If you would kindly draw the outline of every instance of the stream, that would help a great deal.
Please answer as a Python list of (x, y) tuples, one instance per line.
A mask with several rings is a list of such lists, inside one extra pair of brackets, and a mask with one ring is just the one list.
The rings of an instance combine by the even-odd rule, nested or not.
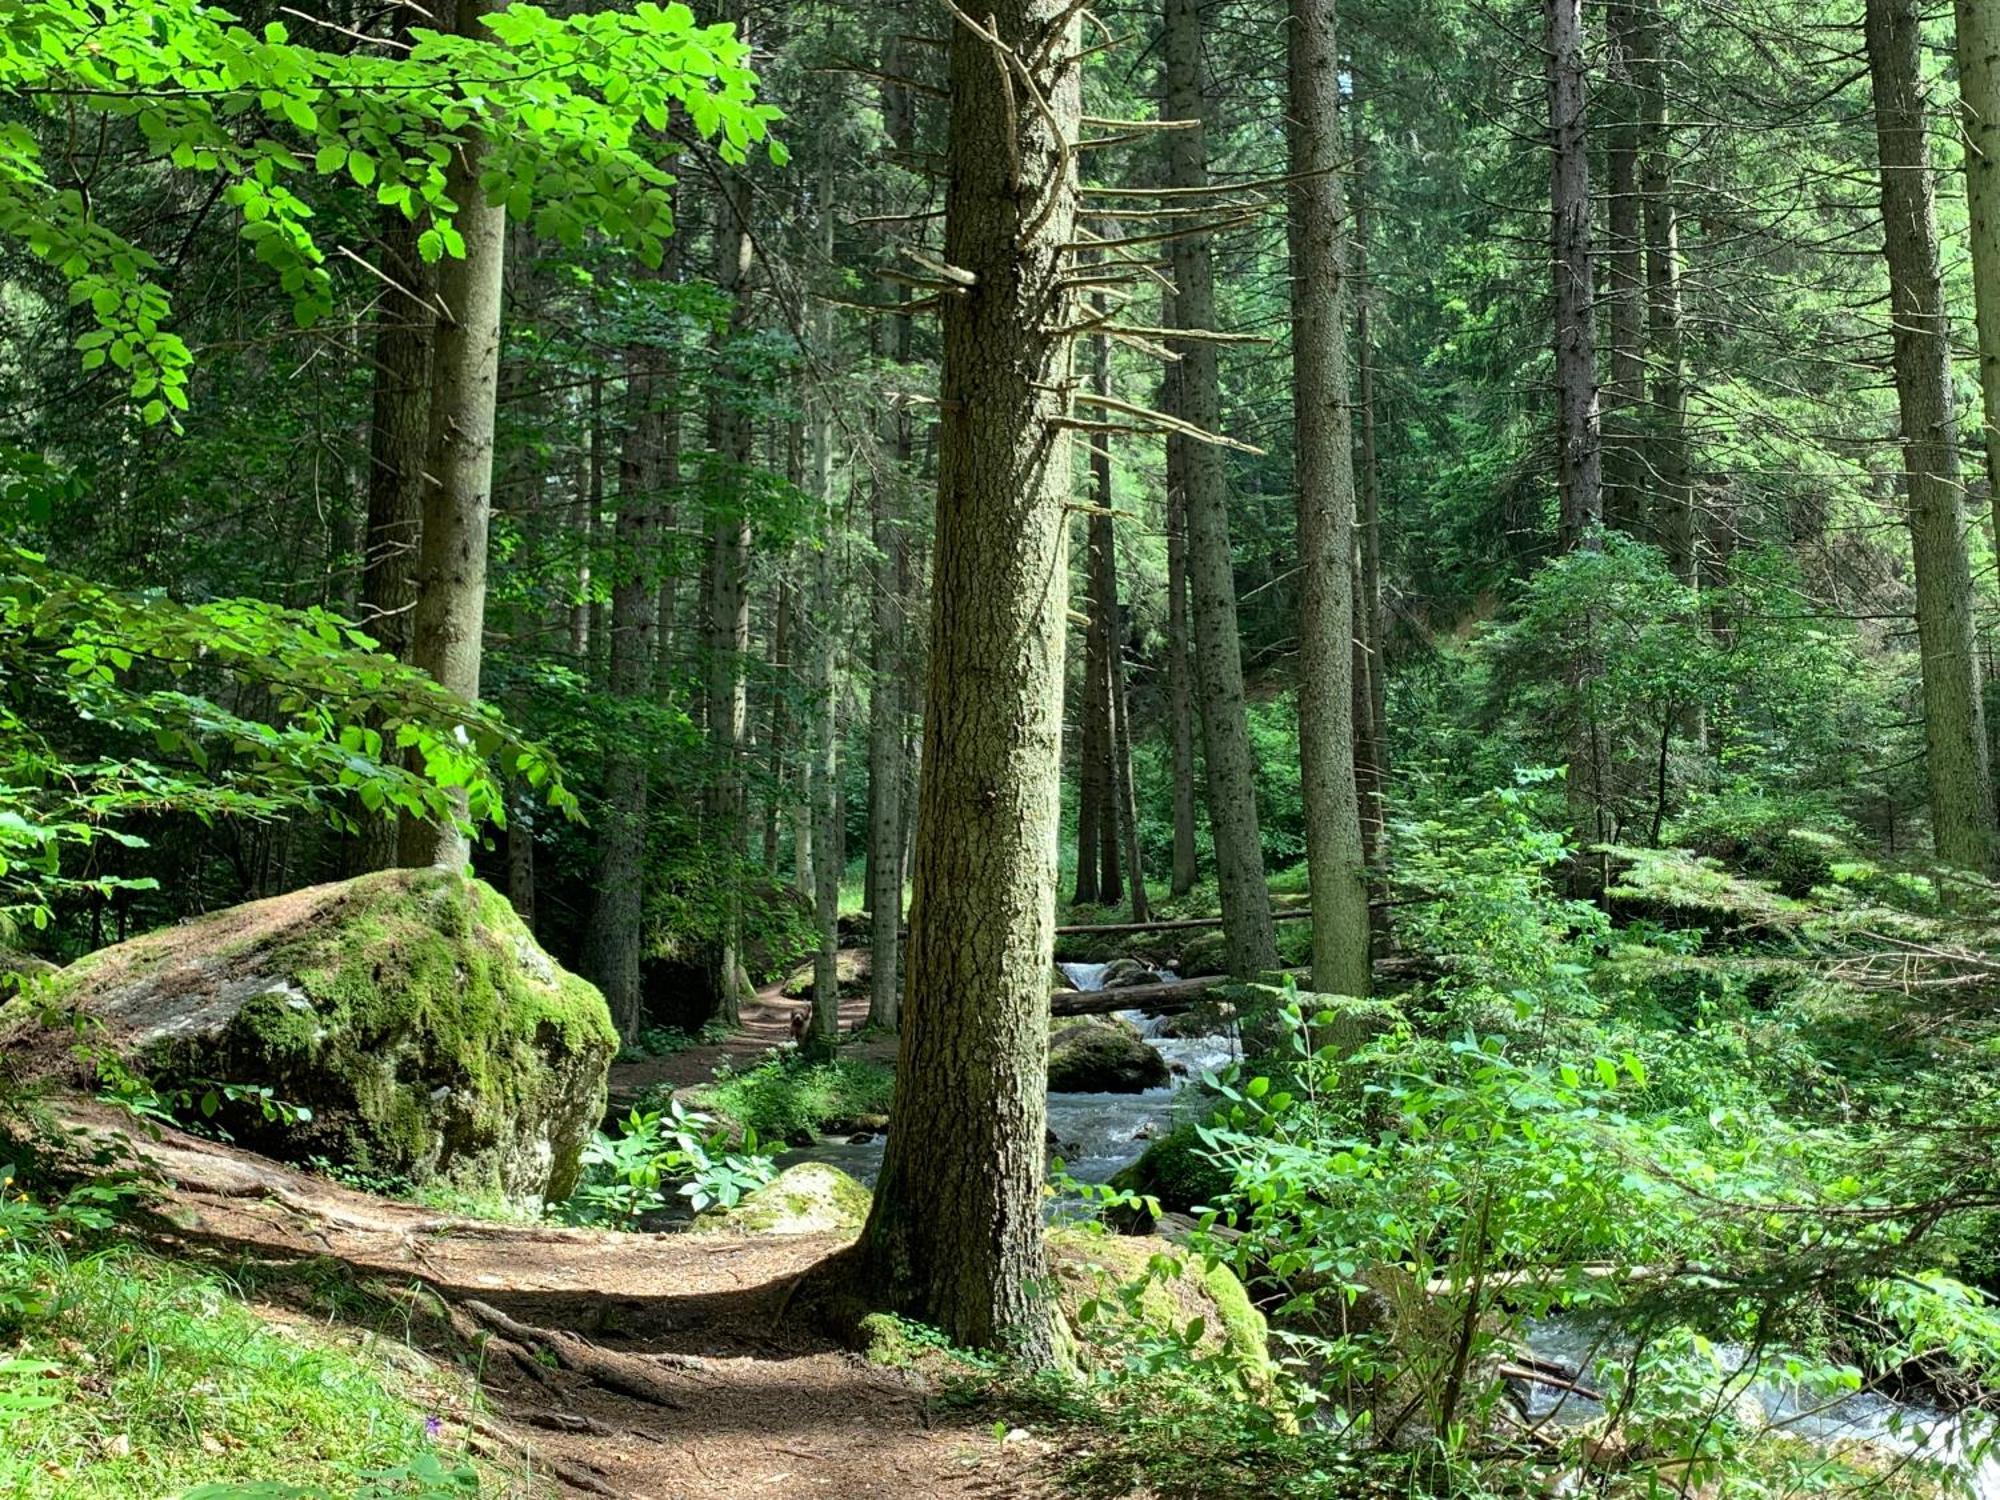
[[(1050, 1093), (1047, 1118), (1058, 1154), (1078, 1181), (1103, 1182), (1141, 1155), (1148, 1142), (1170, 1130), (1182, 1108), (1182, 1096), (1205, 1072), (1219, 1070), (1240, 1057), (1234, 1036), (1175, 1038), (1159, 1035), (1166, 1019), (1131, 1010), (1113, 1013), (1134, 1025), (1174, 1071), (1171, 1084), (1139, 1093)], [(1958, 1417), (1865, 1391), (1829, 1401), (1776, 1380), (1758, 1379), (1741, 1388), (1742, 1399), (1760, 1408), (1768, 1425), (1820, 1446), (1863, 1442), (1883, 1451), (1957, 1463), (1975, 1500), (2000, 1500), (2000, 1454), (1986, 1453), (1975, 1463), (1966, 1463), (1967, 1433)], [(1523, 1331), (1535, 1357), (1577, 1372), (1582, 1385), (1601, 1386), (1600, 1363), (1622, 1352), (1600, 1323), (1557, 1317), (1536, 1321)], [(781, 1166), (812, 1160), (836, 1165), (872, 1189), (880, 1172), (886, 1138), (878, 1134), (860, 1140), (829, 1136), (778, 1157)], [(1547, 1419), (1554, 1425), (1584, 1425), (1603, 1415), (1600, 1403), (1532, 1384), (1521, 1390), (1529, 1420)], [(1080, 992), (1101, 991), (1109, 963), (1065, 963), (1058, 966)], [(1740, 1371), (1748, 1351), (1724, 1344), (1715, 1353), (1723, 1371)]]
[[(1137, 1158), (1150, 1140), (1165, 1133), (1175, 1121), (1179, 1096), (1205, 1072), (1225, 1067), (1239, 1056), (1233, 1037), (1169, 1038), (1158, 1034), (1165, 1020), (1134, 1010), (1114, 1013), (1133, 1024), (1175, 1072), (1171, 1084), (1139, 1093), (1051, 1093), (1048, 1097), (1048, 1123), (1057, 1145), (1052, 1148), (1079, 1182), (1103, 1182)], [(872, 1189), (879, 1175), (885, 1140), (879, 1134), (863, 1141), (831, 1136), (779, 1156), (781, 1167), (810, 1160), (836, 1165)], [(1066, 963), (1059, 966), (1079, 991), (1099, 991), (1110, 963)]]

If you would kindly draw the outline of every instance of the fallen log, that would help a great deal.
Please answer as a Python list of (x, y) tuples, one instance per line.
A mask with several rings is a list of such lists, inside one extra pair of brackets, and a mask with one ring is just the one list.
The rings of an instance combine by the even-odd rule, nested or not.
[[(1224, 919), (1217, 916), (1194, 918), (1122, 923), (1058, 925), (1055, 929), (1057, 936), (1157, 932), (1221, 928)], [(1308, 919), (1311, 914), (1309, 909), (1276, 909), (1271, 912), (1272, 921)]]
[[(1208, 975), (1170, 980), (1151, 984), (1091, 991), (1059, 990), (1052, 993), (1051, 1015), (1055, 1017), (1101, 1014), (1133, 1009), (1159, 1014), (1180, 1013), (1200, 1003), (1204, 992), (1217, 985), (1237, 982), (1224, 975)], [(1376, 960), (1373, 969), (1378, 986), (1385, 982), (1407, 982), (1436, 973), (1436, 964), (1424, 955), (1404, 955)], [(1304, 985), (1310, 974), (1306, 968), (1281, 971)]]
[(1058, 991), (1052, 996), (1051, 1015), (1059, 1017), (1110, 1013), (1123, 1010), (1140, 1009), (1163, 1014), (1184, 1011), (1199, 1003), (1203, 993), (1213, 986), (1229, 982), (1228, 976), (1212, 975), (1095, 991)]

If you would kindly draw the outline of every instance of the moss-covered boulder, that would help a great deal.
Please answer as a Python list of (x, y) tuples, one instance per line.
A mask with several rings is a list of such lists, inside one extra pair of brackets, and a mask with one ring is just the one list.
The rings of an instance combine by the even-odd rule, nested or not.
[(1065, 1093), (1135, 1093), (1167, 1085), (1171, 1075), (1164, 1057), (1142, 1040), (1137, 1029), (1128, 1022), (1112, 1018), (1086, 1018), (1060, 1024), (1051, 1032), (1048, 1074), (1049, 1091)]
[(785, 1169), (772, 1181), (746, 1195), (734, 1208), (709, 1210), (698, 1217), (693, 1228), (699, 1232), (729, 1232), (752, 1234), (856, 1233), (865, 1223), (873, 1200), (869, 1190), (839, 1168), (824, 1163), (806, 1162)]
[(1127, 988), (1158, 983), (1162, 977), (1158, 971), (1139, 959), (1127, 957), (1111, 960), (1101, 977), (1099, 987), (1104, 990)]
[[(1110, 1178), (1110, 1186), (1157, 1200), (1164, 1214), (1186, 1214), (1198, 1207), (1212, 1203), (1232, 1188), (1232, 1175), (1207, 1157), (1194, 1122), (1185, 1122), (1151, 1143), (1137, 1159)], [(1153, 1228), (1151, 1216), (1142, 1210), (1126, 1213), (1120, 1227), (1142, 1232)]]
[(278, 1101), (311, 1109), (311, 1120), (269, 1119), (248, 1104), (224, 1104), (218, 1119), (239, 1142), (295, 1162), (318, 1157), (417, 1185), (441, 1181), (527, 1205), (565, 1198), (577, 1183), (580, 1153), (605, 1108), (606, 1075), (617, 1041), (603, 997), (548, 957), (504, 898), (484, 884), (441, 870), (395, 870), (247, 904), (98, 951), (51, 979), (49, 993), (96, 1018), (127, 1065), (165, 1085), (208, 1083), (268, 1085)]
[(58, 972), (58, 966), (37, 956), (0, 947), (0, 1001), (24, 992), (36, 982)]
[(1209, 976), (1228, 972), (1226, 941), (1221, 929), (1212, 929), (1192, 936), (1185, 941), (1180, 955), (1179, 972), (1186, 977)]
[(1048, 1247), (1057, 1300), (1075, 1341), (1077, 1360), (1088, 1369), (1120, 1361), (1134, 1335), (1165, 1334), (1185, 1336), (1199, 1318), (1196, 1346), (1204, 1352), (1223, 1351), (1239, 1362), (1249, 1384), (1260, 1385), (1270, 1365), (1267, 1327), (1239, 1279), (1225, 1266), (1207, 1264), (1203, 1258), (1156, 1237), (1106, 1235), (1071, 1226), (1051, 1229)]
[(1230, 1002), (1205, 998), (1184, 1011), (1163, 1016), (1152, 1034), (1165, 1039), (1194, 1039), (1228, 1034), (1236, 1024), (1236, 1009)]

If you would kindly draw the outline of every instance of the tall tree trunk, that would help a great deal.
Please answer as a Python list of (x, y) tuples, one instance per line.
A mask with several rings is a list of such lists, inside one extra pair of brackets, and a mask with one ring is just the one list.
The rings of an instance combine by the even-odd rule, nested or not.
[[(788, 788), (793, 779), (787, 758), (792, 749), (791, 692), (786, 681), (796, 676), (794, 662), (797, 649), (794, 626), (794, 591), (789, 582), (781, 580), (769, 655), (771, 696), (766, 779), (769, 795), (764, 811), (762, 862), (766, 875), (775, 882), (778, 873), (780, 827), (786, 813), (799, 799), (790, 795)], [(808, 778), (802, 773), (796, 778), (803, 791)]]
[[(1219, 448), (1191, 441), (1183, 448), (1187, 557), (1206, 760), (1210, 825), (1216, 860), (1229, 971), (1246, 978), (1276, 965), (1275, 935), (1264, 873), (1242, 670), (1227, 508), (1226, 477)], [(1166, 119), (1199, 120), (1205, 117), (1199, 0), (1165, 0)], [(1209, 236), (1191, 235), (1172, 241), (1176, 327), (1212, 330), (1216, 320)], [(1221, 427), (1216, 345), (1204, 339), (1175, 341), (1180, 377), (1180, 417), (1207, 432)], [(1171, 186), (1204, 190), (1208, 184), (1204, 127), (1167, 131)]]
[[(464, 258), (445, 258), (438, 265), (437, 289), (441, 310), (435, 344), (418, 581), (411, 649), (411, 662), (469, 703), (479, 696), (501, 326), (506, 214), (504, 205), (489, 202), (479, 185), (488, 146), (472, 135), (453, 155), (446, 171), (446, 195), (459, 206), (454, 225), (464, 242)], [(470, 835), (459, 826), (465, 798), (455, 797), (456, 816), (436, 823), (404, 820), (398, 855), (403, 865), (462, 868), (471, 858)], [(484, 18), (498, 9), (497, 0), (457, 0), (452, 29), (460, 36), (485, 37)]]
[[(710, 531), (708, 731), (717, 761), (710, 836), (716, 841), (725, 870), (724, 913), (717, 958), (717, 979), (723, 1024), (737, 1026), (747, 985), (741, 959), (742, 903), (741, 868), (746, 854), (744, 764), (747, 747), (747, 688), (744, 665), (751, 641), (747, 572), (750, 532), (742, 479), (752, 460), (754, 433), (742, 394), (730, 380), (720, 380), (709, 402), (709, 440), (716, 472), (715, 502)], [(724, 349), (742, 337), (749, 326), (748, 274), (753, 256), (747, 180), (730, 173), (717, 209), (715, 282), (732, 299)]]
[(1590, 219), (1591, 207), (1585, 91), (1586, 64), (1581, 0), (1546, 0), (1551, 147), (1551, 223), (1555, 294), (1555, 335), (1560, 497), (1560, 543), (1564, 550), (1587, 544), (1602, 520), (1602, 446), (1596, 378)]
[[(624, 445), (620, 457), (609, 641), (609, 687), (622, 712), (634, 718), (651, 697), (658, 626), (661, 462), (667, 385), (656, 349), (637, 343), (624, 352), (626, 408)], [(644, 1025), (641, 970), (649, 791), (648, 751), (635, 721), (613, 734), (606, 757), (597, 878), (585, 939), (585, 970), (604, 995), (622, 1037), (635, 1038)]]
[(1383, 614), (1380, 474), (1377, 446), (1377, 415), (1374, 379), (1376, 354), (1372, 326), (1372, 289), (1369, 276), (1370, 226), (1366, 171), (1368, 158), (1359, 100), (1351, 104), (1355, 120), (1355, 343), (1358, 361), (1356, 405), (1360, 423), (1358, 492), (1359, 496), (1358, 592), (1356, 605), (1357, 645), (1366, 707), (1357, 706), (1357, 781), (1361, 808), (1364, 855), (1371, 868), (1381, 860), (1386, 820), (1387, 746), (1386, 701), (1386, 632)]
[[(1554, 272), (1554, 338), (1559, 484), (1558, 549), (1594, 548), (1602, 544), (1602, 448), (1596, 380), (1587, 123), (1585, 116), (1585, 55), (1581, 0), (1546, 0), (1546, 44), (1551, 152), (1551, 247)], [(1605, 818), (1603, 740), (1581, 709), (1571, 732), (1567, 785), (1569, 815), (1580, 855), (1571, 871), (1573, 890), (1588, 894), (1600, 883), (1601, 869), (1586, 852), (1611, 836)], [(1579, 705), (1600, 666), (1586, 654), (1570, 664), (1572, 691)]]
[(1690, 587), (1698, 587), (1697, 523), (1688, 436), (1688, 384), (1677, 201), (1674, 186), (1673, 144), (1666, 100), (1664, 54), (1667, 38), (1658, 0), (1634, 0), (1638, 15), (1633, 62), (1640, 111), (1641, 187), (1645, 247), (1647, 339), (1653, 373), (1651, 440), (1646, 446), (1646, 464), (1658, 499), (1655, 533), (1677, 577)]
[(1292, 299), (1297, 538), (1300, 575), (1298, 702), (1302, 794), (1312, 913), (1312, 986), (1318, 992), (1362, 996), (1370, 991), (1369, 911), (1354, 760), (1354, 665), (1355, 494), (1347, 360), (1346, 213), (1342, 183), (1336, 0), (1291, 0), (1288, 62), (1289, 234)]
[(1995, 522), (1996, 545), (2000, 545), (2000, 10), (1989, 0), (1956, 0), (1956, 49), (1966, 153), (1967, 192), (1971, 223), (1971, 244), (1989, 498)]
[(897, 552), (902, 543), (893, 510), (903, 475), (908, 419), (907, 411), (897, 411), (896, 463), (891, 476), (876, 476), (871, 492), (871, 525), (874, 550), (870, 657), (868, 906), (871, 914), (870, 1024), (895, 1029), (900, 1003), (899, 965), (904, 878), (904, 729), (902, 707), (902, 609)]
[[(1130, 690), (1125, 661), (1123, 612), (1118, 602), (1116, 546), (1110, 548), (1111, 565), (1107, 582), (1110, 605), (1106, 622), (1111, 635), (1108, 648), (1113, 722), (1113, 804), (1120, 830), (1132, 921), (1148, 922), (1151, 916), (1140, 843), (1133, 763)], [(1099, 435), (1097, 442), (1108, 445), (1109, 435)]]
[(1894, 359), (1908, 490), (1933, 833), (1939, 858), (1961, 867), (1984, 870), (1990, 862), (1994, 807), (1982, 713), (1949, 345), (1921, 68), (1921, 9), (1916, 0), (1868, 0), (1865, 29), (1876, 116), (1886, 257), (1891, 281)]
[[(862, 1283), (963, 1346), (1006, 1349), (1032, 1367), (1052, 1364), (1056, 1350), (1043, 1232), (1048, 986), (1053, 940), (1066, 601), (1069, 441), (1050, 424), (1063, 416), (1072, 299), (1060, 285), (1077, 202), (1074, 142), (1080, 119), (1080, 16), (1068, 0), (991, 0), (981, 11), (991, 42), (960, 21), (949, 41), (950, 159), (944, 258), (977, 278), (965, 296), (944, 299), (935, 581), (907, 995), (898, 1068), (898, 1097), (873, 1208), (861, 1240)], [(1011, 50), (1026, 77), (996, 64), (995, 42)]]
[(1107, 787), (1108, 760), (1103, 750), (1101, 706), (1107, 705), (1095, 617), (1084, 627), (1084, 660), (1078, 678), (1080, 684), (1076, 710), (1078, 782), (1076, 864), (1071, 900), (1073, 906), (1096, 905), (1101, 897), (1099, 874), (1103, 824), (1107, 810)]
[[(436, 323), (434, 277), (416, 250), (420, 227), (396, 209), (384, 210), (379, 247), (382, 269), (397, 285), (382, 298), (373, 345), (373, 389), (369, 444), (368, 504), (361, 600), (361, 622), (387, 654), (410, 661), (424, 497), (424, 465), (428, 450), (432, 349)], [(352, 852), (354, 873), (385, 868), (398, 863), (398, 822), (388, 817), (364, 818)]]
[[(870, 930), (870, 1024), (895, 1030), (900, 1018), (901, 978), (900, 968), (907, 814), (905, 737), (906, 725), (906, 584), (909, 567), (903, 498), (912, 457), (913, 435), (909, 401), (897, 398), (890, 415), (890, 472), (875, 476), (871, 489), (871, 538), (875, 553), (870, 627), (869, 824), (867, 871)], [(915, 147), (915, 92), (899, 83), (885, 82), (881, 93), (885, 127), (892, 146), (906, 152)], [(899, 372), (908, 369), (912, 356), (913, 319), (904, 313), (893, 320), (891, 353)], [(898, 36), (886, 41), (883, 71), (893, 81), (916, 65)]]
[[(1118, 697), (1122, 689), (1115, 539), (1112, 512), (1113, 496), (1109, 434), (1089, 438), (1090, 502), (1086, 532), (1090, 598), (1088, 642), (1095, 685), (1085, 700), (1098, 761), (1093, 777), (1099, 790), (1097, 902), (1110, 907), (1124, 899), (1123, 854), (1124, 793), (1118, 758)], [(1089, 376), (1093, 392), (1109, 395), (1109, 340), (1101, 336), (1090, 339)], [(1103, 315), (1102, 299), (1097, 299), (1093, 315)]]
[(1648, 0), (1614, 0), (1605, 7), (1612, 79), (1609, 101), (1613, 116), (1607, 133), (1608, 207), (1607, 303), (1609, 315), (1610, 371), (1603, 403), (1603, 503), (1606, 528), (1634, 535), (1643, 534), (1646, 481), (1642, 427), (1646, 395), (1645, 350), (1647, 300), (1641, 222), (1639, 94), (1635, 84), (1639, 71), (1640, 29), (1634, 7)]
[[(839, 763), (840, 697), (837, 669), (842, 618), (837, 581), (832, 494), (834, 426), (831, 412), (823, 406), (814, 431), (814, 489), (826, 518), (826, 541), (815, 557), (813, 626), (817, 629), (812, 674), (814, 737), (809, 788), (813, 817), (813, 897), (818, 936), (807, 1052), (823, 1058), (833, 1057), (839, 1038), (838, 924), (839, 889), (844, 859), (842, 818), (843, 800)], [(821, 208), (829, 241), (832, 227), (830, 207)], [(826, 170), (823, 185), (832, 177)]]
[[(1167, 696), (1173, 790), (1173, 849), (1170, 890), (1175, 897), (1187, 894), (1199, 880), (1197, 841), (1191, 638), (1187, 582), (1185, 458), (1186, 440), (1169, 434), (1165, 444), (1165, 520), (1168, 560), (1168, 611), (1165, 648)], [(1181, 416), (1178, 368), (1169, 364), (1164, 383), (1164, 409), (1171, 415)], [(1162, 326), (1173, 325), (1171, 300), (1163, 297)]]
[(571, 531), (578, 554), (575, 575), (575, 596), (569, 613), (569, 651), (580, 664), (587, 661), (590, 649), (592, 566), (595, 537), (602, 518), (603, 486), (603, 438), (602, 402), (604, 379), (600, 373), (590, 376), (585, 406), (586, 436), (570, 511)]

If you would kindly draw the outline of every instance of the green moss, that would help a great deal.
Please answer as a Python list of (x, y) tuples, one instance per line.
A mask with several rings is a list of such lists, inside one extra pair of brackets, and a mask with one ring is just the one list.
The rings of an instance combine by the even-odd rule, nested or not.
[(1139, 1092), (1166, 1084), (1172, 1075), (1160, 1052), (1146, 1044), (1128, 1022), (1106, 1018), (1092, 1018), (1060, 1024), (1052, 1031), (1049, 1044), (1048, 1085), (1051, 1092)]
[(1103, 1234), (1068, 1225), (1050, 1230), (1048, 1241), (1058, 1298), (1066, 1322), (1077, 1335), (1080, 1357), (1086, 1365), (1109, 1356), (1119, 1337), (1133, 1330), (1082, 1316), (1085, 1304), (1125, 1303), (1120, 1290), (1138, 1288), (1135, 1312), (1143, 1334), (1178, 1336), (1197, 1316), (1204, 1321), (1200, 1347), (1223, 1350), (1253, 1373), (1269, 1368), (1268, 1328), (1239, 1279), (1228, 1269), (1152, 1237)]
[(734, 1208), (709, 1210), (696, 1220), (696, 1230), (770, 1234), (858, 1232), (866, 1220), (873, 1201), (869, 1191), (844, 1171), (823, 1163), (808, 1162), (789, 1167), (770, 1183), (749, 1193)]
[(1109, 1185), (1157, 1199), (1165, 1212), (1184, 1213), (1212, 1202), (1229, 1191), (1232, 1185), (1231, 1173), (1208, 1158), (1193, 1122), (1186, 1122), (1150, 1144), (1139, 1158), (1113, 1176)]
[[(442, 870), (397, 870), (290, 894), (104, 950), (62, 973), (61, 988), (132, 1029), (138, 1062), (157, 1077), (267, 1083), (281, 1100), (313, 1110), (310, 1125), (286, 1128), (248, 1115), (223, 1122), (244, 1141), (296, 1161), (311, 1156), (521, 1201), (566, 1196), (575, 1186), (578, 1153), (603, 1111), (605, 1074), (617, 1037), (597, 989), (553, 963), (499, 892)], [(184, 993), (198, 1004), (256, 986), (230, 1013), (223, 1006), (212, 1028), (169, 1025)]]

